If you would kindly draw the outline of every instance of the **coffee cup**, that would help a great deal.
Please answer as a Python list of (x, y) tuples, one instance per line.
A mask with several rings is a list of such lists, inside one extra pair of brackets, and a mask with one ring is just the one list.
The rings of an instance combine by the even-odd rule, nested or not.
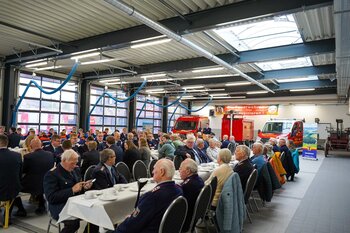
[(90, 199), (95, 198), (95, 193), (91, 191), (86, 191), (88, 192), (85, 192), (84, 196), (86, 199)]
[(114, 189), (108, 189), (106, 190), (105, 190), (104, 194), (108, 195), (112, 195), (112, 196), (117, 194), (116, 190)]
[(116, 184), (113, 186), (116, 192), (118, 192), (122, 190), (122, 186), (120, 184)]

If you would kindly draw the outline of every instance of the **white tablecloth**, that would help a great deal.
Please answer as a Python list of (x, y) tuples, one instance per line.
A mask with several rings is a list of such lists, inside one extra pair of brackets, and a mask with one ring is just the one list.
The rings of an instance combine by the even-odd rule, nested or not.
[[(114, 225), (123, 221), (133, 211), (137, 196), (137, 192), (131, 191), (131, 189), (137, 190), (137, 182), (129, 183), (125, 190), (117, 192), (117, 200), (111, 201), (104, 201), (97, 199), (85, 199), (83, 195), (76, 196), (69, 198), (65, 206), (59, 216), (59, 222), (66, 220), (78, 218), (99, 226), (110, 230), (114, 230)], [(208, 179), (213, 171), (218, 165), (217, 163), (200, 164), (198, 174), (204, 181)], [(150, 180), (143, 189), (144, 192), (152, 190), (156, 185), (156, 183), (150, 183)], [(179, 176), (178, 170), (174, 178), (176, 183), (181, 183), (182, 181)], [(103, 190), (104, 193), (113, 188)]]
[[(69, 198), (65, 206), (61, 212), (59, 216), (59, 222), (71, 219), (78, 218), (99, 226), (110, 230), (114, 230), (114, 225), (123, 221), (126, 217), (128, 215), (132, 213), (137, 196), (137, 192), (131, 191), (132, 188), (137, 189), (137, 184), (138, 183), (134, 182), (127, 185), (130, 187), (122, 191), (119, 191), (117, 195), (118, 199), (113, 201), (102, 201), (97, 198), (93, 199), (85, 199), (83, 195), (76, 196)], [(148, 182), (142, 190), (146, 191), (150, 191), (155, 187), (156, 183), (152, 183)], [(105, 189), (104, 192), (108, 192), (108, 189)]]

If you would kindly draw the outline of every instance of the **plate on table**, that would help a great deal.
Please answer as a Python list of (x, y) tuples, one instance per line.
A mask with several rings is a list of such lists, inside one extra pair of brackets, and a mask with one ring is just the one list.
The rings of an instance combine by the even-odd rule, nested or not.
[[(138, 192), (138, 187), (130, 187), (129, 190), (133, 192)], [(141, 192), (144, 192), (146, 190), (141, 189)]]
[(112, 201), (117, 199), (118, 197), (115, 195), (101, 195), (100, 197), (99, 195), (99, 200), (106, 201)]

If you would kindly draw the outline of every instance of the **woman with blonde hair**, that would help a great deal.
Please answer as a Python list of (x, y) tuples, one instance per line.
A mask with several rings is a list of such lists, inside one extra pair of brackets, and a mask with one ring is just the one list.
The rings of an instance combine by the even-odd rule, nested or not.
[(27, 154), (32, 152), (32, 149), (30, 145), (32, 140), (38, 136), (34, 135), (30, 135), (25, 139), (21, 153), (22, 157), (26, 155)]
[(229, 165), (232, 156), (230, 150), (226, 148), (220, 150), (217, 160), (219, 167), (216, 168), (205, 183), (207, 185), (209, 185), (212, 179), (216, 176), (218, 180), (217, 188), (212, 202), (211, 205), (213, 209), (216, 209), (217, 204), (221, 194), (224, 184), (228, 178), (233, 172), (233, 170)]

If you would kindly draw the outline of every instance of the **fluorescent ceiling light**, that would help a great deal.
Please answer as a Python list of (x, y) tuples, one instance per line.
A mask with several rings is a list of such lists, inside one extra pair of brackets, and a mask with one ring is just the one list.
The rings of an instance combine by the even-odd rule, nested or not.
[(221, 74), (217, 75), (213, 75), (199, 76), (197, 76), (184, 78), (187, 79), (200, 79), (215, 78), (226, 77), (237, 76), (241, 76), (238, 74)]
[(195, 89), (191, 90), (186, 90), (186, 92), (205, 92), (208, 90), (206, 89)]
[(152, 81), (156, 82), (159, 81), (157, 82), (164, 81), (170, 81), (174, 79), (168, 78), (164, 78), (162, 79), (152, 79), (148, 81)]
[(155, 94), (165, 93), (167, 91), (152, 91), (148, 93)]
[(61, 68), (64, 66), (58, 65), (60, 66), (55, 66), (45, 67), (39, 68), (35, 68), (35, 71), (39, 71), (48, 70)]
[(45, 61), (48, 59), (46, 58), (42, 58), (44, 59), (40, 59), (26, 62), (24, 63), (27, 64), (37, 63), (40, 62)]
[(209, 94), (214, 97), (219, 96), (225, 96), (229, 95), (225, 93), (222, 93), (218, 94)]
[(85, 54), (88, 53), (93, 52), (98, 50), (98, 48), (94, 48), (96, 49), (93, 49), (82, 51), (71, 53), (71, 55)]
[(145, 42), (143, 43), (137, 44), (130, 46), (132, 49), (144, 47), (149, 46), (161, 44), (166, 43), (171, 41), (171, 39), (163, 39), (159, 40), (147, 42)]
[[(193, 98), (195, 96), (188, 95), (187, 96), (183, 96), (182, 95), (182, 99), (187, 98)], [(181, 96), (178, 96), (176, 97), (177, 99), (181, 97)]]
[(316, 76), (311, 76), (307, 77), (294, 78), (282, 79), (277, 79), (275, 80), (279, 83), (283, 83), (294, 82), (307, 81), (318, 80), (318, 77)]
[(160, 91), (164, 91), (164, 89), (162, 88), (158, 88), (156, 89), (149, 89), (145, 91), (147, 92), (151, 92)]
[(82, 62), (81, 65), (95, 64), (100, 63), (109, 62), (114, 60), (112, 59), (101, 59), (103, 60), (98, 60), (92, 61)]
[(135, 43), (138, 43), (147, 41), (157, 39), (165, 38), (167, 36), (163, 35), (159, 35), (161, 36), (149, 37), (151, 38), (142, 39), (129, 42), (133, 44)]
[(314, 88), (307, 88), (303, 89), (290, 89), (290, 92), (296, 92), (309, 91), (313, 91), (316, 89)]
[(267, 91), (253, 91), (245, 93), (249, 95), (258, 94), (265, 94), (269, 92)]
[(221, 89), (208, 89), (205, 91), (225, 91), (225, 89), (223, 88)]
[(213, 99), (231, 99), (231, 97), (229, 96), (212, 96)]
[(207, 68), (194, 70), (192, 71), (193, 73), (206, 72), (215, 71), (222, 70), (225, 68), (223, 67), (218, 67), (214, 68)]
[(184, 86), (181, 88), (186, 89), (197, 89), (204, 88), (204, 86), (198, 85), (196, 86)]
[(34, 63), (32, 63), (24, 66), (27, 68), (40, 66), (47, 65), (47, 61), (42, 62)]
[(244, 81), (242, 82), (238, 82), (226, 83), (225, 86), (238, 86), (249, 85), (252, 83), (247, 81), (246, 82)]
[(247, 97), (245, 96), (231, 96), (231, 98), (236, 99), (242, 99)]
[(157, 74), (145, 75), (141, 75), (141, 78), (147, 79), (148, 78), (158, 77), (162, 77), (166, 76), (166, 73), (159, 73), (161, 74)]
[(120, 82), (116, 82), (104, 83), (107, 85), (115, 85), (122, 84), (126, 84), (129, 82), (122, 81)]
[(100, 55), (100, 52), (92, 52), (94, 53), (90, 53), (74, 56), (69, 59), (75, 60), (78, 60), (82, 58), (84, 58), (96, 56)]
[(98, 82), (103, 83), (113, 82), (120, 81), (120, 78), (115, 78), (117, 79), (113, 79), (101, 80)]

